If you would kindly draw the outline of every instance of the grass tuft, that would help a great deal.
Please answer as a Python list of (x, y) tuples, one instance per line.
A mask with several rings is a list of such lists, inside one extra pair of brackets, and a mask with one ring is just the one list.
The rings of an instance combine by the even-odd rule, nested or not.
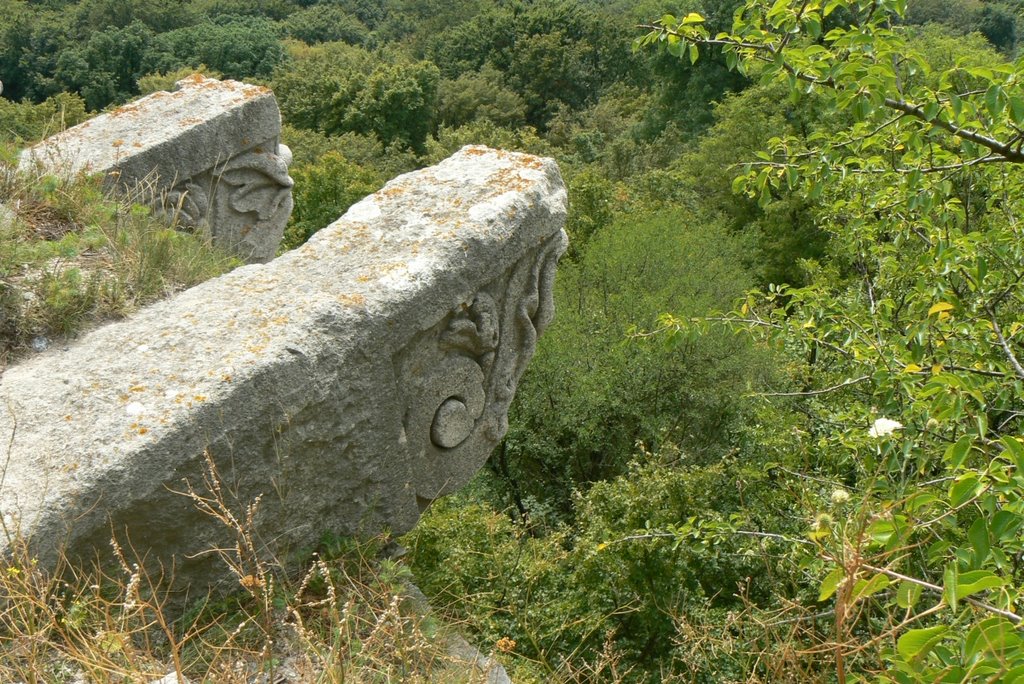
[(410, 584), (411, 572), (401, 561), (381, 557), (389, 539), (381, 537), (360, 541), (344, 538), (333, 538), (313, 554), (297, 577), (282, 573), (276, 560), (257, 558), (253, 522), (258, 500), (236, 513), (225, 502), (213, 461), (208, 458), (203, 491), (184, 492), (198, 508), (228, 527), (237, 538), (237, 548), (215, 549), (238, 580), (240, 590), (228, 596), (205, 599), (176, 619), (169, 614), (169, 579), (148, 572), (134, 551), (112, 540), (116, 567), (81, 569), (63, 561), (56, 569), (41, 568), (23, 539), (9, 537), (9, 554), (0, 558), (0, 681), (54, 684), (78, 682), (154, 682), (170, 672), (192, 683), (249, 684), (253, 682), (339, 684), (346, 682), (485, 682), (487, 676), (464, 657), (451, 653), (452, 631), (425, 612), (417, 590)]
[(104, 190), (98, 177), (80, 177), (67, 182), (53, 175), (17, 172), (14, 147), (0, 147), (0, 370), (30, 349), (39, 350), (100, 323), (120, 317), (139, 307), (225, 272), (240, 264), (239, 260), (212, 246), (204, 235), (178, 230), (139, 201), (145, 197), (121, 197)]

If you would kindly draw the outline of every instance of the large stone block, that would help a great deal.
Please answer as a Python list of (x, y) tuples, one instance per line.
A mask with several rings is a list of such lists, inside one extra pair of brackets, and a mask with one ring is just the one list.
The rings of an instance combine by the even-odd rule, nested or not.
[(21, 169), (41, 168), (55, 174), (104, 173), (109, 184), (153, 202), (159, 210), (175, 216), (185, 225), (206, 227), (215, 243), (252, 262), (266, 262), (275, 255), (292, 208), (291, 181), (287, 169), (292, 155), (279, 141), (281, 122), (276, 100), (268, 88), (226, 80), (209, 79), (197, 75), (178, 82), (175, 92), (156, 92), (62, 132), (22, 152)]
[(111, 535), (175, 572), (179, 582), (205, 584), (225, 576), (225, 567), (207, 551), (235, 544), (229, 532), (182, 494), (190, 485), (201, 492), (207, 455), (219, 469), (222, 492), (238, 510), (261, 498), (254, 525), (267, 555), (282, 558), (291, 550), (310, 547), (326, 532), (347, 534), (410, 530), (428, 502), (465, 484), (507, 430), (507, 409), (539, 335), (553, 316), (552, 287), (556, 263), (565, 246), (566, 191), (553, 160), (469, 146), (439, 165), (396, 178), (301, 247), (267, 264), (246, 266), (94, 332), (66, 351), (53, 351), (8, 369), (0, 378), (0, 506), (5, 530), (25, 537), (42, 562), (52, 564), (60, 551), (77, 558), (108, 550)]

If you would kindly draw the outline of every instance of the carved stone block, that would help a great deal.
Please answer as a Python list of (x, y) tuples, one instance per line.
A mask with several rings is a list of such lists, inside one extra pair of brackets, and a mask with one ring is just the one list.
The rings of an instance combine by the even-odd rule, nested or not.
[(52, 351), (8, 369), (0, 378), (0, 444), (11, 445), (0, 481), (0, 508), (5, 529), (26, 536), (42, 561), (52, 563), (60, 549), (76, 558), (107, 550), (111, 533), (189, 585), (229, 578), (224, 564), (204, 550), (233, 547), (232, 535), (181, 493), (190, 485), (201, 491), (207, 454), (220, 472), (222, 491), (238, 511), (260, 498), (255, 525), (266, 557), (286, 558), (289, 551), (313, 546), (323, 534), (410, 530), (428, 502), (467, 483), (506, 431), (508, 407), (540, 333), (552, 318), (552, 284), (557, 260), (565, 248), (566, 191), (553, 160), (469, 146), (440, 165), (399, 177), (314, 236), (305, 246), (264, 265), (246, 266), (90, 334), (66, 351)]
[(264, 262), (274, 258), (292, 208), (291, 181), (287, 169), (291, 156), (286, 146), (280, 145), (280, 114), (274, 95), (266, 88), (228, 80), (220, 81), (196, 75), (178, 82), (174, 92), (157, 92), (64, 131), (23, 152), (20, 165), (24, 169), (41, 167), (48, 172), (71, 176), (80, 172), (105, 174), (109, 184), (153, 203), (158, 211), (178, 218), (182, 224), (208, 229), (214, 242), (250, 262)]

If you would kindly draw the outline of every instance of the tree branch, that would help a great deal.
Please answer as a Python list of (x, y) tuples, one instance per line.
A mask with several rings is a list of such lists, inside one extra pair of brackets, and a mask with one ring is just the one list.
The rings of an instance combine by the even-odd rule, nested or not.
[(816, 396), (833, 392), (864, 381), (869, 379), (871, 375), (864, 375), (853, 379), (848, 379), (843, 382), (833, 386), (816, 390), (812, 390), (799, 392), (774, 392), (758, 393), (752, 396), (767, 397), (805, 397)]
[(1004, 353), (1019, 378), (1024, 379), (1024, 368), (1018, 360), (1003, 333), (996, 317), (994, 310), (990, 307), (986, 307), (993, 330)]
[[(883, 103), (888, 108), (916, 118), (929, 125), (945, 130), (954, 136), (974, 143), (989, 150), (999, 156), (995, 160), (1016, 163), (1024, 163), (1024, 150), (1013, 146), (1014, 141), (1004, 142), (974, 130), (956, 125), (937, 116), (929, 119), (925, 114), (923, 106), (904, 100), (885, 97)], [(751, 51), (753, 57), (762, 61), (774, 62), (776, 55), (781, 54), (781, 46), (750, 43), (730, 38), (703, 38), (685, 35), (677, 31), (663, 26), (649, 25), (640, 25), (639, 28), (658, 32), (664, 35), (674, 36), (689, 43), (704, 46), (720, 46)], [(839, 87), (833, 78), (819, 78), (797, 70), (792, 64), (782, 61), (781, 68), (796, 78), (804, 82), (838, 91)]]
[[(887, 569), (864, 564), (860, 566), (875, 573), (882, 574), (892, 579), (896, 579), (920, 586), (934, 593), (943, 594), (943, 587)], [(1024, 618), (1010, 611), (1002, 609), (971, 597), (965, 597), (963, 601), (984, 611), (999, 615), (1017, 624), (1024, 622)]]

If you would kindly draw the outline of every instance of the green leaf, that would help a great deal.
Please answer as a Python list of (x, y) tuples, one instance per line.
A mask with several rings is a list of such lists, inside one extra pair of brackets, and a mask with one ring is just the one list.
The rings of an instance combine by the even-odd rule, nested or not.
[(948, 462), (951, 469), (956, 470), (960, 468), (968, 456), (970, 452), (973, 441), (972, 436), (968, 434), (963, 436), (956, 442), (947, 448), (944, 455), (944, 459)]
[(693, 64), (698, 60), (699, 52), (698, 46), (694, 43), (690, 43), (688, 47), (689, 59), (690, 63)]
[(1024, 120), (1024, 97), (1014, 95), (1009, 98), (1011, 116), (1014, 123), (1020, 125)]
[(946, 568), (944, 572), (943, 597), (950, 608), (954, 613), (957, 611), (958, 601), (958, 570), (954, 564), (950, 564)]
[(1002, 617), (992, 617), (981, 621), (970, 630), (964, 640), (964, 654), (969, 660), (985, 654), (992, 654), (1005, 659), (1007, 649), (1018, 648), (1021, 642), (1021, 638), (1014, 624)]
[(890, 579), (885, 575), (881, 574), (877, 574), (870, 578), (858, 580), (855, 584), (852, 594), (852, 600), (856, 601), (869, 597), (878, 592), (887, 588), (890, 584)]
[(845, 570), (841, 567), (836, 567), (829, 572), (822, 581), (819, 591), (818, 602), (828, 600), (834, 594), (845, 575)]
[(972, 595), (986, 590), (1004, 586), (1005, 580), (991, 572), (986, 570), (978, 570), (961, 573), (958, 575), (956, 587), (957, 601)]
[(958, 477), (949, 488), (949, 504), (951, 508), (958, 508), (969, 501), (981, 491), (982, 486), (976, 474), (972, 472), (968, 472)]
[(804, 23), (805, 29), (810, 36), (817, 39), (821, 33), (821, 23), (815, 16), (809, 16), (804, 19)]
[(990, 529), (992, 536), (997, 540), (1001, 542), (1007, 541), (1015, 536), (1021, 521), (1019, 514), (1006, 510), (1001, 510), (994, 515), (991, 520)]
[(1004, 94), (1001, 86), (994, 84), (987, 89), (985, 96), (985, 103), (990, 115), (994, 118), (999, 116), (1002, 112), (1004, 101)]
[(896, 531), (896, 525), (890, 520), (881, 519), (874, 522), (867, 528), (867, 533), (872, 540), (880, 544), (886, 544), (892, 537)]
[(990, 542), (988, 528), (985, 517), (979, 517), (972, 524), (968, 532), (968, 538), (974, 553), (974, 565), (979, 566), (986, 560), (989, 555), (990, 549)]
[(922, 595), (923, 589), (920, 585), (912, 582), (902, 581), (897, 590), (896, 600), (899, 607), (905, 609), (909, 609), (914, 607)]
[(933, 627), (909, 630), (897, 640), (897, 652), (908, 660), (912, 660), (922, 658), (936, 646), (949, 628), (947, 625), (937, 625)]
[(1024, 444), (1016, 437), (1008, 435), (1004, 435), (999, 440), (1012, 460), (1019, 473), (1024, 474)]
[(962, 100), (959, 96), (952, 92), (949, 97), (950, 97), (950, 105), (955, 116), (959, 117), (961, 113), (963, 108), (963, 104)]
[(689, 13), (684, 18), (681, 24), (684, 26), (697, 24), (704, 23), (705, 19), (701, 15), (697, 13)]

